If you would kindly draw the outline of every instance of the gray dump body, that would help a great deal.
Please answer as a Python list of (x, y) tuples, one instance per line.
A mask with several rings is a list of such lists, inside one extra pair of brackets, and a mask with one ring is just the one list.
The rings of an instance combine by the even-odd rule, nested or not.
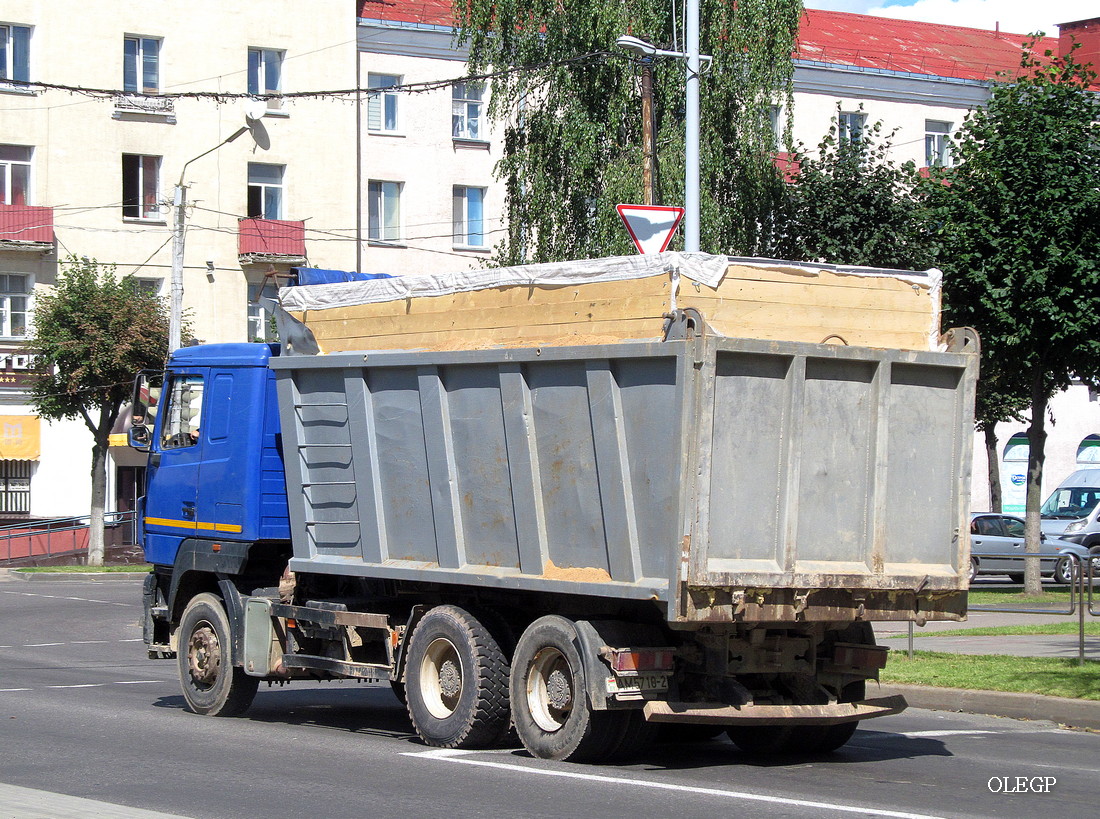
[(748, 619), (885, 619), (935, 613), (934, 599), (966, 588), (965, 521), (976, 354), (884, 350), (708, 337), (704, 339), (516, 350), (354, 353), (275, 359), (294, 546), (292, 570), (657, 601), (672, 622)]

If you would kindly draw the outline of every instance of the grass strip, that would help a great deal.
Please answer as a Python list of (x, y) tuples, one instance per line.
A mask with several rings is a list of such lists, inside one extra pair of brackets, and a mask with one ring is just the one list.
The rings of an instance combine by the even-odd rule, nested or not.
[(148, 564), (130, 564), (126, 565), (88, 566), (81, 565), (63, 566), (28, 567), (17, 568), (13, 570), (25, 573), (67, 573), (90, 574), (127, 572), (134, 573), (144, 573), (150, 571), (152, 567)]
[[(1079, 631), (1077, 619), (1067, 617), (1067, 621), (1062, 623), (1026, 624), (933, 631), (916, 630), (913, 635), (920, 638), (935, 637), (1002, 636), (1054, 635), (1077, 635)], [(1085, 636), (1100, 636), (1100, 622), (1095, 622), (1093, 618), (1085, 622)], [(889, 635), (886, 639), (907, 639), (907, 634)]]
[[(968, 595), (968, 605), (1003, 605), (1015, 607), (1025, 607), (1040, 604), (1055, 604), (1059, 607), (1068, 607), (1070, 600), (1070, 592), (1067, 588), (1053, 591), (1045, 591), (1037, 595), (1028, 595), (1015, 590), (976, 590), (972, 587)], [(1094, 596), (1100, 594), (1100, 590), (1094, 590)]]
[(961, 655), (917, 650), (912, 661), (903, 652), (894, 651), (881, 674), (881, 682), (966, 689), (1038, 694), (1070, 698), (1100, 701), (1100, 661), (1086, 660), (1085, 666), (1078, 666), (1075, 658), (1042, 658), (990, 655)]

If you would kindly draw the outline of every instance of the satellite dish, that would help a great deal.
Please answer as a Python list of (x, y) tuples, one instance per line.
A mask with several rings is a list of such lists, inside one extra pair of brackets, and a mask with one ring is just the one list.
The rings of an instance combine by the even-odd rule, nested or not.
[(267, 112), (268, 108), (266, 100), (250, 98), (244, 100), (243, 106), (245, 119), (250, 123), (260, 120)]

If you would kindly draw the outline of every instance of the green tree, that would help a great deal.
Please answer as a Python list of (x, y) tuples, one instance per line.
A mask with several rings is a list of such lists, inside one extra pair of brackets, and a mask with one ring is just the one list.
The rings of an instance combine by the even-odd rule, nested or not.
[(912, 161), (900, 166), (890, 159), (893, 134), (884, 134), (881, 121), (863, 129), (860, 134), (842, 138), (838, 131), (838, 118), (834, 118), (832, 127), (812, 155), (801, 145), (794, 153), (797, 170), (790, 187), (785, 258), (889, 268), (926, 269), (935, 262), (935, 241), (929, 226), (919, 175)]
[(29, 346), (43, 374), (31, 389), (31, 401), (39, 414), (47, 419), (81, 418), (93, 436), (91, 475), (89, 565), (102, 565), (104, 554), (103, 520), (106, 497), (106, 468), (109, 436), (124, 403), (129, 400), (133, 376), (140, 369), (163, 366), (167, 353), (168, 316), (162, 300), (139, 290), (132, 276), (118, 278), (113, 265), (101, 265), (94, 260), (72, 256), (64, 263), (54, 288), (37, 297), (33, 337)]
[[(454, 4), (462, 42), (469, 44), (471, 76), (493, 70), (489, 114), (505, 125), (503, 157), (496, 170), (506, 187), (507, 236), (497, 245), (498, 263), (509, 264), (631, 253), (632, 247), (613, 207), (617, 203), (642, 202), (642, 131), (637, 61), (612, 48), (617, 38), (628, 33), (672, 50), (683, 49), (681, 25), (668, 3), (644, 0), (563, 4), (554, 0), (466, 0)], [(772, 206), (784, 195), (771, 157), (775, 144), (769, 109), (776, 102), (790, 101), (793, 66), (791, 55), (803, 5), (796, 0), (701, 0), (701, 51), (715, 58), (701, 78), (701, 247), (714, 252), (769, 255), (777, 229)], [(683, 203), (685, 75), (683, 61), (658, 59), (654, 64), (654, 106), (657, 125), (658, 204), (673, 205)]]
[[(941, 265), (946, 271), (948, 313), (951, 323), (975, 326), (981, 334), (985, 359), (994, 361), (999, 372), (1017, 372), (1030, 410), (1026, 529), (1026, 551), (1037, 552), (1040, 538), (1039, 510), (1049, 397), (1078, 378), (1094, 385), (1100, 377), (1100, 186), (1100, 101), (1088, 88), (1097, 75), (1070, 56), (1038, 58), (1025, 48), (1018, 79), (994, 86), (987, 106), (971, 113), (963, 124), (955, 146), (956, 167), (945, 170), (932, 190), (943, 243)], [(1025, 588), (1030, 594), (1039, 590), (1039, 561), (1028, 561)]]

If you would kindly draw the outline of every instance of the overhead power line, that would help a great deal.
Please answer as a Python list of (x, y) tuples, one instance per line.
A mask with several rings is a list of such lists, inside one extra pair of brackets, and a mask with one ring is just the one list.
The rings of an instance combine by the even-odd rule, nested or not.
[(462, 83), (481, 82), (518, 73), (529, 72), (596, 59), (630, 59), (626, 56), (607, 51), (597, 51), (560, 60), (511, 67), (498, 71), (446, 79), (404, 83), (380, 89), (370, 88), (359, 88), (255, 94), (244, 92), (206, 91), (167, 91), (160, 93), (146, 93), (119, 89), (100, 88), (34, 81), (6, 80), (7, 86), (29, 90), (54, 90), (103, 99), (129, 98), (170, 99), (206, 99), (221, 103), (239, 99), (282, 100), (336, 98), (344, 98), (363, 93), (369, 94), (386, 92), (423, 93), (442, 89)]

